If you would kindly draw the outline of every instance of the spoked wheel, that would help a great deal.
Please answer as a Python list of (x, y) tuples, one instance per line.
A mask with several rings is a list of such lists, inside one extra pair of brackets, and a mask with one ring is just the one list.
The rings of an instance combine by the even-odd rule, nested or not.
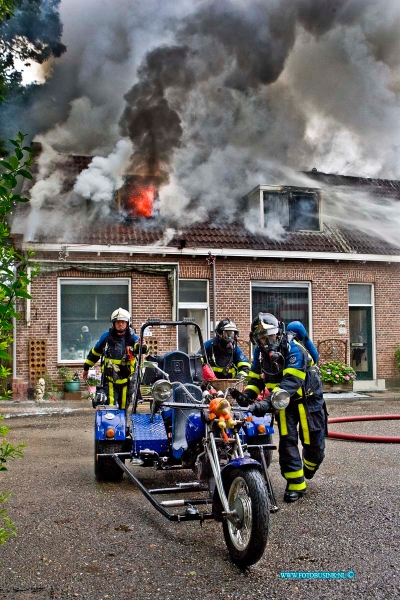
[(232, 559), (239, 567), (244, 568), (258, 562), (264, 553), (268, 537), (269, 527), (269, 503), (264, 480), (260, 472), (255, 469), (232, 469), (227, 475), (224, 484), (230, 509), (235, 511), (238, 520), (234, 523), (226, 519), (223, 523), (224, 538), (229, 552)]
[(95, 445), (94, 468), (97, 481), (108, 481), (117, 482), (121, 480), (124, 472), (116, 463), (113, 458), (101, 457), (96, 456), (99, 454), (112, 454), (122, 452), (124, 451), (124, 443), (110, 441), (110, 442), (103, 440), (95, 440)]

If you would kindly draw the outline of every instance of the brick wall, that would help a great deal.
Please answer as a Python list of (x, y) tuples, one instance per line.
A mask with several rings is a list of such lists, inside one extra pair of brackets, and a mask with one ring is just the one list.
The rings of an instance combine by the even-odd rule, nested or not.
[[(296, 260), (216, 258), (216, 271), (217, 320), (227, 316), (234, 320), (240, 331), (239, 345), (248, 352), (248, 335), (251, 317), (251, 281), (280, 282), (312, 282), (312, 321), (314, 342), (331, 337), (348, 337), (338, 335), (338, 320), (344, 319), (348, 330), (349, 321), (348, 300), (348, 283), (363, 283), (374, 284), (375, 294), (375, 315), (377, 378), (382, 379), (393, 378), (398, 375), (394, 360), (395, 347), (400, 344), (400, 265), (383, 263), (356, 264), (352, 262), (318, 261), (307, 262)], [(18, 308), (23, 317), (17, 324), (17, 378), (28, 380), (28, 340), (37, 338), (47, 340), (47, 368), (49, 373), (57, 379), (57, 277), (82, 277), (82, 271), (68, 271), (40, 275), (32, 282), (31, 327), (25, 327), (25, 302), (19, 302)], [(125, 272), (118, 274), (87, 274), (88, 278), (103, 278), (128, 277), (132, 278), (132, 325), (139, 331), (141, 325), (148, 317), (171, 318), (171, 306), (166, 276), (133, 272)], [(148, 262), (179, 262), (179, 274), (182, 279), (195, 278), (208, 279), (210, 283), (210, 306), (213, 298), (212, 281), (212, 267), (207, 264), (205, 257), (160, 257), (147, 255)], [(107, 262), (107, 261), (144, 262), (144, 255), (133, 256), (112, 254), (99, 257), (88, 254), (71, 255), (67, 260)], [(59, 259), (58, 253), (44, 255), (39, 253), (36, 258)], [(166, 339), (160, 341), (164, 351), (170, 342)]]

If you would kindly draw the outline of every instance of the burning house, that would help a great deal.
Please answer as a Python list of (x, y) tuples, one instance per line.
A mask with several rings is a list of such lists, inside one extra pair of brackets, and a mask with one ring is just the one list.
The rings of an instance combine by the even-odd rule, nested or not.
[[(31, 202), (16, 213), (12, 232), (17, 248), (34, 250), (41, 270), (31, 285), (32, 300), (20, 301), (14, 351), (14, 378), (33, 386), (39, 373), (47, 372), (57, 378), (60, 365), (82, 366), (85, 350), (79, 338), (83, 327), (96, 339), (108, 326), (109, 316), (117, 305), (130, 310), (136, 329), (149, 317), (194, 317), (208, 338), (217, 320), (227, 315), (239, 325), (240, 344), (251, 353), (247, 338), (251, 320), (259, 310), (269, 310), (285, 321), (301, 319), (324, 355), (334, 355), (352, 364), (358, 373), (357, 389), (382, 389), (398, 376), (394, 358), (399, 317), (399, 160), (398, 29), (400, 14), (396, 3), (383, 12), (376, 2), (349, 3), (339, 0), (332, 9), (324, 3), (302, 1), (265, 3), (260, 0), (168, 3), (138, 2), (130, 12), (122, 4), (104, 0), (101, 12), (90, 3), (80, 3), (65, 24), (63, 39), (67, 49), (44, 88), (21, 113), (19, 127), (43, 145), (33, 183), (26, 192)], [(148, 337), (154, 349), (165, 350), (168, 340)], [(182, 349), (193, 351), (191, 335), (178, 339)], [(32, 358), (37, 343), (41, 359)]]
[[(335, 203), (335, 194), (350, 194), (354, 206), (361, 198), (373, 197), (377, 207), (400, 202), (399, 182), (335, 176), (314, 171), (307, 174), (308, 187), (258, 185), (245, 197), (246, 213), (253, 214), (254, 230), (236, 219), (228, 223), (208, 221), (177, 228), (163, 222), (158, 210), (160, 182), (156, 177), (125, 175), (104, 220), (90, 220), (92, 205), (87, 208), (87, 221), (76, 229), (64, 229), (62, 240), (41, 226), (29, 241), (17, 232), (24, 219), (15, 220), (14, 239), (21, 251), (33, 249), (40, 267), (39, 275), (32, 282), (32, 300), (19, 300), (22, 319), (17, 324), (15, 348), (14, 379), (34, 386), (36, 378), (45, 372), (56, 378), (59, 366), (68, 365), (81, 369), (87, 350), (80, 337), (84, 327), (95, 341), (108, 326), (110, 314), (118, 305), (132, 312), (133, 327), (138, 328), (149, 317), (168, 319), (191, 317), (202, 327), (204, 339), (212, 335), (215, 322), (227, 315), (237, 323), (240, 331), (240, 345), (252, 353), (247, 336), (251, 320), (260, 311), (269, 311), (285, 322), (300, 320), (305, 324), (324, 358), (334, 357), (350, 363), (357, 372), (356, 390), (384, 389), (397, 375), (394, 358), (397, 340), (386, 333), (396, 327), (396, 298), (400, 297), (400, 254), (388, 231), (388, 240), (366, 233), (360, 221), (358, 230), (343, 220), (340, 226), (330, 218), (329, 206)], [(166, 351), (171, 340), (153, 338), (149, 332), (149, 346), (156, 352)], [(181, 350), (196, 352), (190, 333), (185, 337), (178, 337)], [(87, 169), (90, 161), (74, 157), (75, 171)], [(41, 358), (32, 359), (39, 343)], [(383, 226), (376, 221), (376, 230)]]

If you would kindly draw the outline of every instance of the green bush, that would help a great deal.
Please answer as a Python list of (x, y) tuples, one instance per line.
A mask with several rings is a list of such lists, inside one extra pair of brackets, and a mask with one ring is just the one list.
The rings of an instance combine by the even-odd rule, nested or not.
[(400, 373), (400, 346), (397, 346), (395, 352), (395, 359), (397, 368)]
[(340, 361), (320, 361), (319, 364), (320, 371), (321, 373), (322, 381), (331, 383), (336, 384), (349, 383), (356, 379), (356, 374), (353, 368), (349, 365)]

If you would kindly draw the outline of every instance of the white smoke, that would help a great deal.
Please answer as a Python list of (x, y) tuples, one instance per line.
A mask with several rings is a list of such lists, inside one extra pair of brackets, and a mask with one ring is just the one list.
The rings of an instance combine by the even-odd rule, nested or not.
[(87, 199), (102, 203), (109, 204), (113, 198), (116, 191), (122, 186), (124, 181), (123, 175), (126, 171), (129, 164), (129, 159), (132, 152), (132, 146), (129, 140), (120, 140), (116, 145), (115, 151), (106, 157), (94, 157), (88, 168), (81, 172), (76, 181), (74, 187), (74, 191)]
[[(299, 172), (313, 168), (325, 172), (366, 177), (400, 179), (400, 3), (396, 0), (336, 0), (334, 7), (311, 0), (245, 0), (178, 0), (169, 3), (164, 0), (103, 0), (100, 8), (97, 0), (62, 0), (60, 13), (64, 27), (63, 39), (68, 51), (54, 64), (51, 78), (26, 113), (41, 135), (48, 161), (65, 153), (96, 156), (88, 170), (82, 173), (62, 207), (79, 212), (79, 198), (89, 198), (99, 205), (95, 215), (108, 214), (115, 190), (121, 185), (119, 166), (128, 161), (128, 146), (121, 142), (121, 118), (128, 104), (127, 93), (134, 89), (134, 128), (132, 132), (133, 152), (139, 148), (143, 137), (137, 127), (143, 123), (138, 106), (148, 109), (151, 101), (161, 99), (177, 117), (182, 133), (176, 128), (167, 165), (170, 171), (168, 183), (160, 189), (160, 214), (167, 226), (180, 227), (218, 217), (226, 222), (238, 218), (252, 231), (258, 226), (251, 214), (241, 215), (240, 199), (258, 184), (318, 186)], [(378, 216), (388, 225), (393, 240), (398, 221), (396, 203), (389, 198), (375, 210), (375, 202), (363, 193), (353, 202), (345, 191), (335, 190), (325, 216), (333, 225), (351, 217), (359, 228), (376, 236)], [(32, 195), (34, 212), (28, 230), (32, 236), (49, 196), (63, 193), (62, 167), (41, 177)], [(173, 47), (187, 49), (177, 69), (166, 51)], [(265, 233), (276, 240), (284, 236), (279, 222), (271, 225)]]

